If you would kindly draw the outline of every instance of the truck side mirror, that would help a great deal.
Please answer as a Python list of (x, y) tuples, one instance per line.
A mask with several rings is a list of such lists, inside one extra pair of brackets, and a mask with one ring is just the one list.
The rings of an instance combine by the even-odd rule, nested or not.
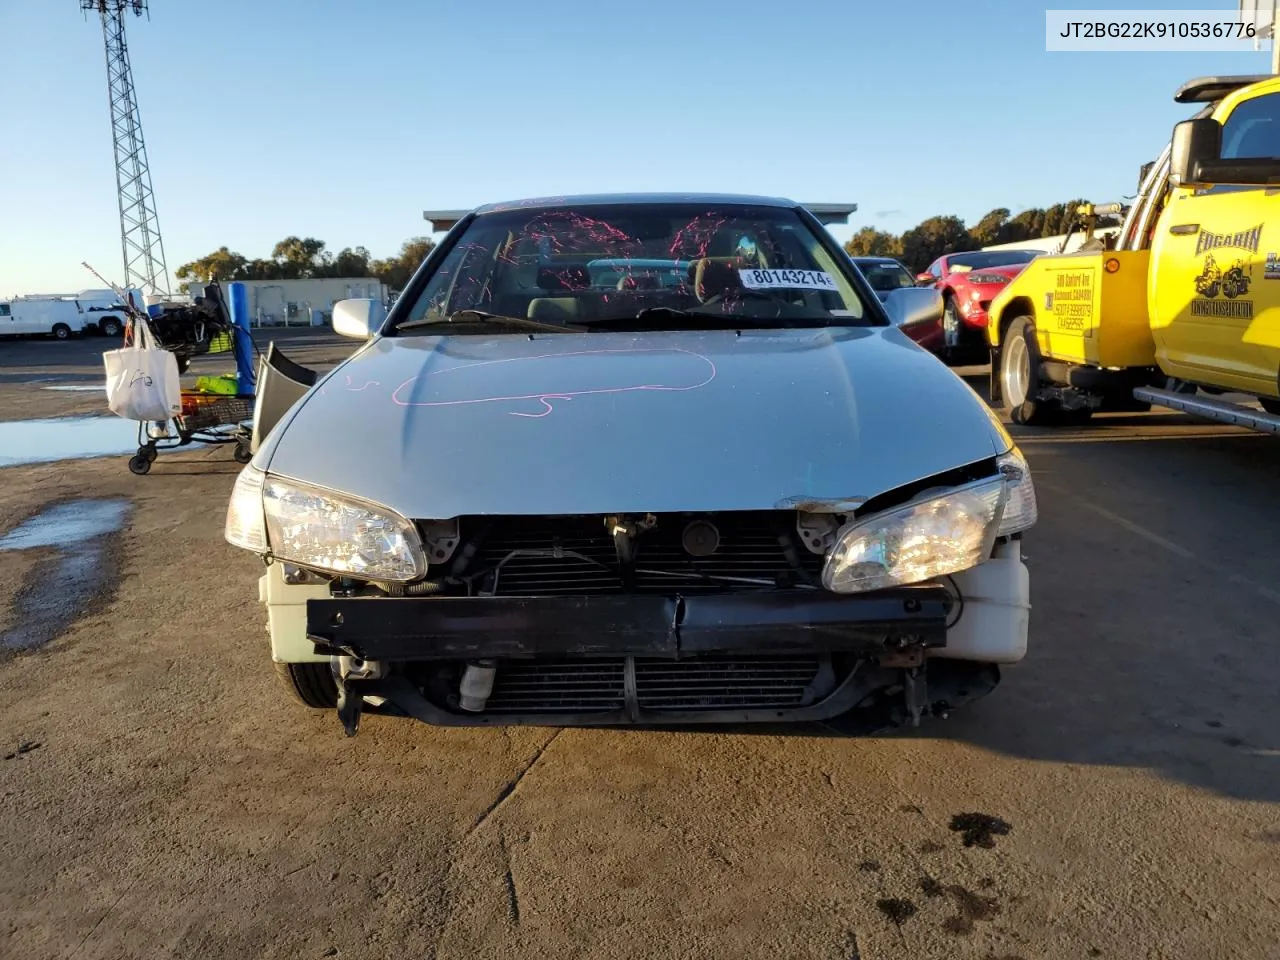
[(1173, 187), (1200, 183), (1200, 166), (1207, 161), (1211, 162), (1219, 159), (1221, 152), (1222, 128), (1219, 122), (1210, 118), (1199, 118), (1181, 122), (1175, 125), (1173, 133), (1170, 158), (1170, 181)]
[(1183, 121), (1175, 126), (1171, 145), (1170, 160), (1170, 183), (1175, 186), (1237, 185), (1244, 186), (1280, 186), (1280, 157), (1260, 157), (1222, 158), (1222, 127), (1216, 120), (1206, 118)]

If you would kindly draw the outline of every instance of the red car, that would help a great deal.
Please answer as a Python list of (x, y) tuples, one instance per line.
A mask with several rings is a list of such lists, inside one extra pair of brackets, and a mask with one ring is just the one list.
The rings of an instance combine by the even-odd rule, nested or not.
[(983, 363), (988, 357), (987, 310), (994, 297), (1035, 258), (1041, 255), (1041, 250), (1012, 250), (974, 251), (948, 254), (935, 260), (925, 272), (917, 275), (917, 282), (940, 290), (944, 298), (943, 341), (939, 354), (949, 362)]
[[(909, 268), (894, 258), (875, 256), (853, 256), (852, 259), (883, 303), (893, 290), (918, 285)], [(906, 335), (934, 354), (940, 355), (943, 347), (943, 332), (941, 320), (927, 324), (914, 324), (905, 331)]]

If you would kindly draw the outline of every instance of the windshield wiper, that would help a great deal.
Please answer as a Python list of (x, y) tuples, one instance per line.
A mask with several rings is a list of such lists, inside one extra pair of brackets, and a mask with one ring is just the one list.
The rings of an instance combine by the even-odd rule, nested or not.
[(449, 324), (480, 324), (511, 327), (524, 330), (533, 330), (547, 332), (584, 331), (585, 327), (579, 325), (551, 323), (519, 317), (500, 315), (473, 309), (463, 309), (454, 312), (443, 320), (421, 318), (407, 321), (396, 326), (394, 332), (413, 329), (423, 329), (431, 327), (441, 327), (441, 335), (447, 335)]
[(651, 306), (638, 311), (633, 318), (637, 320), (643, 320), (653, 318), (701, 318), (709, 316), (709, 314), (690, 310), (666, 306)]

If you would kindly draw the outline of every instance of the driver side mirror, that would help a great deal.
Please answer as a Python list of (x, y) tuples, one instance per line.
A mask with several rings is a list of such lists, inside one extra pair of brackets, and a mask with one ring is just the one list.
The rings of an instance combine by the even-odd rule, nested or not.
[(915, 275), (915, 281), (917, 285), (922, 286), (931, 285), (937, 281), (937, 278), (928, 272), (923, 272)]
[(379, 300), (362, 298), (341, 300), (334, 304), (332, 319), (332, 325), (335, 332), (341, 336), (359, 340), (368, 340), (385, 317), (385, 310)]
[(1169, 179), (1172, 186), (1206, 186), (1215, 184), (1257, 186), (1266, 186), (1280, 181), (1280, 157), (1222, 159), (1222, 125), (1212, 118), (1200, 118), (1181, 122), (1175, 125), (1171, 142)]
[(1206, 161), (1220, 159), (1222, 131), (1221, 123), (1211, 118), (1201, 118), (1181, 122), (1175, 125), (1171, 144), (1170, 165), (1170, 182), (1174, 187), (1199, 183), (1201, 165)]
[(894, 325), (903, 329), (936, 323), (941, 320), (944, 312), (944, 305), (941, 293), (933, 288), (900, 288), (890, 292), (885, 298), (884, 307)]

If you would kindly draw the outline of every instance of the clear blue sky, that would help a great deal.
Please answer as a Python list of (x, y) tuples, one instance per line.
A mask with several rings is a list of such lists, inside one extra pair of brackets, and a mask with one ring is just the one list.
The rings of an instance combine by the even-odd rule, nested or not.
[[(316, 236), (334, 250), (359, 244), (384, 257), (425, 228), (420, 211), (533, 195), (610, 190), (714, 190), (785, 195), (799, 201), (856, 201), (855, 224), (900, 231), (933, 214), (956, 214), (971, 223), (997, 205), (1017, 210), (1082, 196), (1105, 202), (1133, 192), (1139, 166), (1159, 152), (1173, 124), (1191, 113), (1170, 99), (1177, 85), (1195, 75), (1268, 72), (1269, 53), (1046, 53), (1045, 7), (1237, 9), (1234, 0), (1087, 2), (852, 2), (848, 0), (742, 0), (730, 5), (668, 0), (623, 4), (585, 0), (380, 0), (357, 3), (334, 0), (151, 0), (151, 19), (129, 21), (130, 50), (170, 270), (223, 244), (247, 256), (265, 256), (284, 235)], [(100, 24), (82, 17), (77, 0), (0, 0), (0, 128), (5, 134), (0, 156), (0, 295), (68, 291), (99, 285), (79, 264), (86, 259), (114, 281), (122, 272)]]

